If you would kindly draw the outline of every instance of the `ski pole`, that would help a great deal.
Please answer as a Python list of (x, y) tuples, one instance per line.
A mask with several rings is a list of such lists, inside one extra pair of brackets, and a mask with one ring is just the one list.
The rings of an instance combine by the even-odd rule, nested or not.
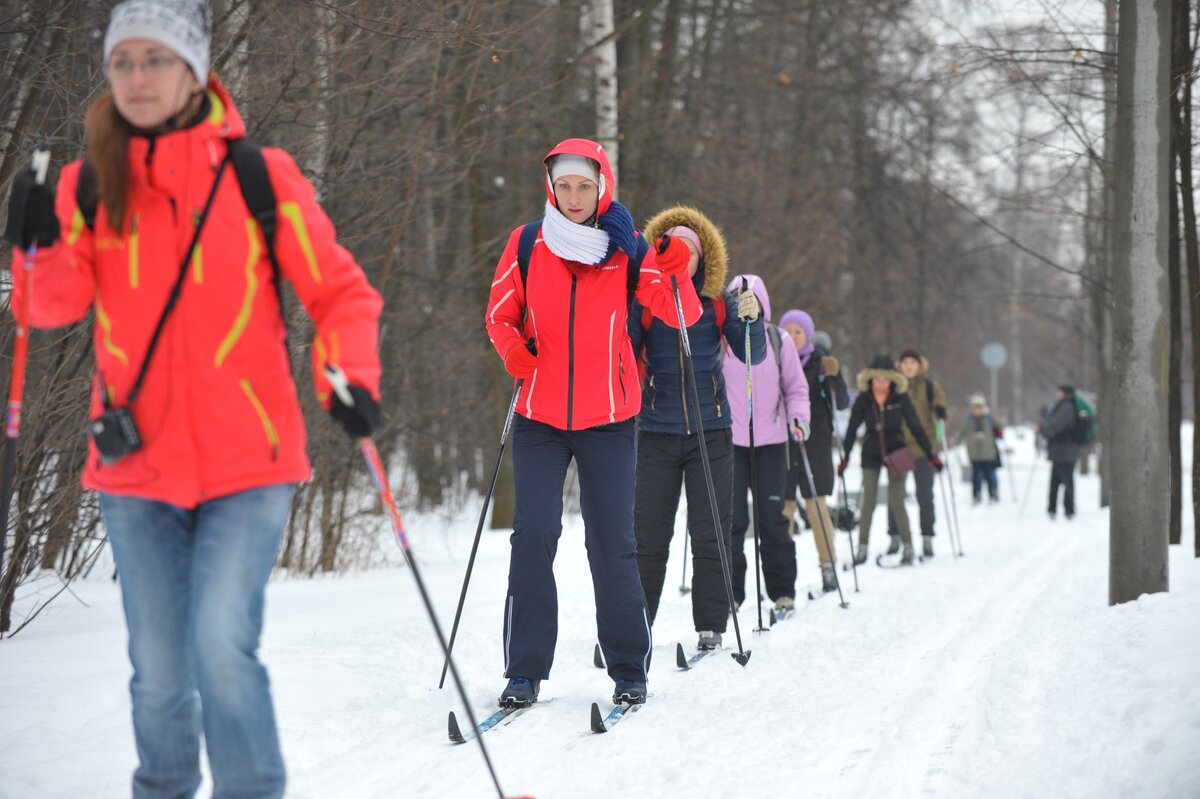
[[(949, 507), (946, 508), (948, 529), (951, 534), (952, 552), (956, 559), (964, 554), (961, 539), (961, 528), (958, 523), (957, 510), (952, 477), (948, 477), (943, 470), (939, 475), (943, 493), (943, 504), (947, 505), (947, 495), (946, 486), (949, 485)], [(944, 461), (949, 462), (949, 454), (946, 447), (943, 422), (939, 419), (936, 426), (936, 432)]]
[[(962, 525), (959, 521), (959, 500), (954, 494), (954, 482), (948, 475), (946, 481), (950, 487), (950, 509), (954, 514), (954, 534), (959, 543), (959, 557), (965, 554), (962, 550)], [(942, 436), (942, 452), (953, 457), (955, 464), (958, 463), (958, 457), (948, 450), (946, 446), (946, 423), (942, 420), (938, 420), (937, 425), (937, 432)]]
[(817, 505), (817, 512), (818, 522), (829, 553), (833, 569), (835, 584), (839, 594), (840, 606), (844, 609), (850, 607), (843, 597), (834, 557), (834, 552), (829, 532), (826, 527), (824, 515), (820, 513), (820, 508), (818, 504), (815, 482), (808, 457), (804, 438), (799, 438), (799, 446), (801, 459), (810, 489), (811, 494), (814, 498), (814, 505)]
[[(22, 306), (17, 314), (5, 429), (6, 442), (3, 472), (3, 485), (0, 489), (0, 585), (4, 574), (4, 558), (7, 541), (7, 529), (15, 483), (16, 456), (20, 429), (29, 338), (30, 282), (38, 247), (36, 237), (26, 253), (20, 276), (14, 272), (11, 277), (14, 283), (19, 279), (23, 281)], [(44, 139), (38, 139), (32, 158), (32, 167), (37, 185), (44, 185), (49, 164), (50, 152)]]
[[(770, 630), (763, 626), (762, 613), (761, 570), (760, 539), (757, 519), (758, 503), (756, 480), (754, 430), (752, 366), (750, 332), (749, 325), (745, 325), (744, 345), (746, 372), (747, 412), (749, 451), (749, 476), (750, 490), (753, 509), (750, 515), (754, 542), (756, 599), (758, 627), (753, 632), (762, 632)], [(742, 294), (748, 290), (748, 279), (742, 278)]]
[(1011, 457), (1016, 447), (1010, 447), (1008, 452), (1009, 458), (1008, 470), (1010, 486), (1013, 496), (1013, 500), (1014, 504), (1018, 503), (1019, 501), (1016, 489), (1016, 481)]
[(688, 540), (690, 536), (690, 529), (685, 529), (683, 558), (681, 582), (679, 591), (681, 595), (685, 595), (689, 593), (691, 589), (686, 582), (688, 550)]
[(438, 688), (443, 688), (463, 609), (487, 513), (497, 482), (507, 441), (512, 425), (516, 405), (523, 382), (520, 378), (516, 383), (503, 426), (499, 449), (490, 482), (480, 514), (474, 539), (470, 553), (447, 648), (447, 656), (443, 666)]
[[(855, 555), (854, 539), (851, 524), (851, 529), (846, 530), (849, 545), (851, 567), (854, 579), (856, 593), (860, 592)], [(838, 475), (842, 491), (841, 506), (849, 512), (848, 499), (848, 492), (846, 488), (844, 475)], [(837, 443), (839, 452), (844, 460), (846, 456), (841, 437), (837, 432), (836, 420), (833, 424), (834, 429), (832, 434)], [(827, 397), (831, 415), (831, 420), (835, 420), (832, 398)], [(850, 511), (852, 521), (854, 512)]]
[[(720, 519), (710, 462), (708, 455), (689, 338), (676, 277), (672, 274), (671, 281), (679, 327), (681, 344), (684, 350), (687, 373), (692, 388), (691, 397), (696, 420), (698, 440), (715, 533), (717, 540), (728, 604), (732, 616), (738, 652), (730, 654), (740, 665), (746, 666), (752, 651), (744, 649), (733, 595), (730, 560), (724, 537), (724, 529)], [(665, 250), (669, 238), (664, 236), (662, 244), (659, 248), (660, 253)]]
[(1039, 461), (1038, 453), (1035, 447), (1035, 457), (1030, 466), (1029, 475), (1025, 490), (1024, 499), (1022, 500), (1019, 515), (1024, 515), (1026, 510), (1029, 498), (1032, 494), (1033, 489), (1034, 479)]
[[(387, 480), (386, 472), (373, 440), (369, 435), (356, 440), (376, 484), (381, 500), (388, 512), (395, 538), (412, 573), (422, 600), (441, 647), (446, 656), (449, 669), (472, 727), (477, 728), (478, 722), (458, 670), (450, 656), (449, 647), (413, 553), (393, 495)], [(326, 364), (326, 375), (333, 389), (343, 403), (350, 407), (354, 405), (353, 397), (349, 391), (348, 382), (340, 368)], [(476, 737), (491, 778), (500, 799), (505, 797), (482, 735)]]

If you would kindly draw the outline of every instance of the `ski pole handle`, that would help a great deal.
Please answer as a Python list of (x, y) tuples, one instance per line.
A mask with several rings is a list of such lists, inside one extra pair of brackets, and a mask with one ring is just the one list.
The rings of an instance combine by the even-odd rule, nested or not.
[(349, 389), (349, 383), (343, 371), (336, 365), (327, 363), (325, 367), (325, 374), (334, 392), (346, 407), (354, 407), (355, 404), (354, 399)]

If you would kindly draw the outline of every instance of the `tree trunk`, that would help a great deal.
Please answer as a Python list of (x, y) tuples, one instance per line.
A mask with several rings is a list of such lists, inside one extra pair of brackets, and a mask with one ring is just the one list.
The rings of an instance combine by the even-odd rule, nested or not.
[(1112, 605), (1168, 589), (1167, 539), (1169, 462), (1161, 444), (1167, 428), (1167, 224), (1170, 20), (1168, 0), (1126, 0), (1120, 5), (1116, 143), (1116, 195), (1114, 241), (1113, 295), (1122, 299), (1114, 309), (1112, 432), (1114, 462), (1120, 464), (1123, 478), (1112, 486), (1109, 599)]
[(1180, 133), (1179, 118), (1180, 82), (1184, 80), (1188, 62), (1189, 20), (1190, 16), (1188, 0), (1172, 0), (1172, 26), (1169, 171), (1171, 176), (1169, 194), (1168, 277), (1170, 305), (1170, 328), (1168, 428), (1170, 471), (1169, 544), (1180, 544), (1182, 535), (1182, 480), (1181, 457), (1182, 390), (1182, 368), (1181, 260), (1178, 183), (1176, 176)]
[(592, 0), (593, 20), (593, 43), (608, 38), (605, 43), (596, 48), (595, 55), (596, 131), (597, 141), (606, 149), (615, 180), (619, 178), (618, 166), (619, 147), (617, 57), (617, 45), (614, 37), (613, 0)]
[[(1192, 142), (1190, 133), (1192, 129), (1192, 80), (1184, 80), (1179, 108), (1180, 114), (1176, 119), (1181, 203), (1183, 215), (1183, 232), (1188, 290), (1190, 300), (1189, 311), (1193, 365), (1192, 397), (1193, 401), (1193, 461), (1191, 477), (1194, 528), (1200, 529), (1200, 424), (1195, 424), (1200, 408), (1200, 349), (1200, 238), (1198, 238), (1192, 167)], [(1194, 534), (1194, 553), (1200, 559), (1200, 531)]]

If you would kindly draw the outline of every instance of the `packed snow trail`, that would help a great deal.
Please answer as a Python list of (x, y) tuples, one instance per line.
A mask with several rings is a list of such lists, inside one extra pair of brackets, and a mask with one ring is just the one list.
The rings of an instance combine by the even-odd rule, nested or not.
[[(860, 568), (861, 594), (845, 579), (847, 611), (830, 601), (801, 604), (793, 618), (768, 633), (751, 634), (741, 615), (751, 659), (744, 670), (723, 652), (682, 673), (675, 665), (675, 643), (694, 651), (689, 598), (669, 579), (657, 619), (648, 706), (604, 736), (589, 731), (590, 705), (608, 706), (613, 684), (593, 664), (594, 610), (579, 518), (568, 518), (559, 552), (560, 634), (554, 671), (540, 698), (555, 700), (486, 735), (504, 789), (545, 799), (564, 797), (891, 797), (1200, 797), (1200, 763), (1190, 751), (1200, 735), (1200, 565), (1192, 556), (1190, 521), (1182, 547), (1172, 547), (1171, 592), (1107, 608), (1107, 515), (1098, 509), (1096, 478), (1077, 478), (1077, 519), (1049, 521), (1043, 511), (1050, 468), (1040, 461), (1025, 514), (1002, 478), (1002, 503), (971, 507), (969, 486), (956, 487), (966, 556), (954, 561), (940, 516), (936, 558), (908, 569)], [(270, 587), (263, 655), (271, 673), (292, 798), (483, 797), (493, 794), (478, 750), (446, 742), (447, 710), (461, 711), (452, 690), (436, 690), (441, 660), (409, 573), (396, 569), (315, 580), (278, 580)], [(64, 596), (15, 639), (0, 641), (0, 796), (4, 799), (126, 795), (135, 755), (130, 727), (125, 636), (116, 585), (98, 577), (75, 587), (88, 608)], [(493, 708), (503, 683), (500, 633), (508, 554), (506, 534), (484, 535), (455, 653), (477, 711)], [(470, 507), (449, 528), (438, 517), (405, 518), (444, 624), (452, 614), (475, 526)], [(819, 576), (810, 530), (797, 539), (801, 586)], [(1007, 461), (1023, 491), (1033, 455), (1027, 435)], [(872, 536), (872, 556), (887, 546), (880, 512)], [(669, 574), (679, 574), (682, 542), (678, 535)]]

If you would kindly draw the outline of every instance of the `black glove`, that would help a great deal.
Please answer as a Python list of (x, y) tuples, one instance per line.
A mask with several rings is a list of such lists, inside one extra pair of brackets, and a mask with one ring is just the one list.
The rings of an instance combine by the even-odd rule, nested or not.
[(7, 223), (4, 236), (15, 247), (27, 251), (35, 241), (40, 246), (50, 246), (60, 237), (60, 226), (55, 210), (55, 195), (49, 188), (36, 182), (34, 171), (30, 169), (21, 173), (14, 179), (10, 198)]
[(330, 413), (334, 420), (341, 424), (351, 437), (357, 439), (371, 436), (382, 424), (382, 419), (378, 404), (366, 389), (350, 383), (347, 387), (353, 401), (353, 406), (346, 405), (336, 391), (332, 395)]

